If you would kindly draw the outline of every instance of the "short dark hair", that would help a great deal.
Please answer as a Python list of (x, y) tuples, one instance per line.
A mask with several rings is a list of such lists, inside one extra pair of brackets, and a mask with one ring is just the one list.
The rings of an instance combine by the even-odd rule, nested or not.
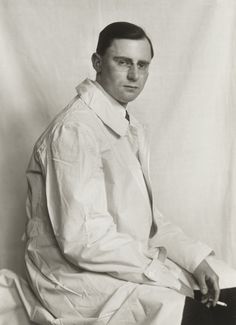
[(151, 57), (155, 56), (154, 55), (154, 52), (151, 40), (150, 39), (142, 28), (134, 24), (126, 22), (115, 22), (108, 25), (100, 32), (96, 51), (100, 56), (104, 55), (106, 51), (110, 46), (113, 40), (116, 39), (133, 39), (131, 40), (147, 39), (150, 45), (151, 53)]

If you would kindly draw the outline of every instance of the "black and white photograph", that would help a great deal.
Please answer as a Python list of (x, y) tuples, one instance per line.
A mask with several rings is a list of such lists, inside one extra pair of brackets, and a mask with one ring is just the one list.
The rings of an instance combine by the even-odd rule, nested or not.
[(236, 59), (236, 0), (0, 0), (0, 289), (0, 325), (236, 325)]

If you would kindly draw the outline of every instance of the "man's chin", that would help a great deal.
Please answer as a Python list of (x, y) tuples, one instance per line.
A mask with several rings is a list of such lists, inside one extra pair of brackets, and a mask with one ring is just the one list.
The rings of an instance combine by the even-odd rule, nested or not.
[(117, 99), (120, 104), (124, 106), (125, 106), (130, 102), (134, 100), (138, 97), (138, 93), (137, 95), (127, 96)]

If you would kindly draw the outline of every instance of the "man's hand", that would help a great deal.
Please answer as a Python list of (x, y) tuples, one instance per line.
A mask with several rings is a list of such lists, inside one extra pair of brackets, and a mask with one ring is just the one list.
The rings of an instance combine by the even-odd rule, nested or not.
[(194, 276), (199, 285), (202, 296), (201, 302), (205, 304), (206, 304), (207, 307), (216, 306), (216, 304), (219, 298), (220, 292), (219, 284), (219, 280), (218, 276), (212, 269), (209, 265), (206, 260), (203, 260), (195, 270), (193, 273)]

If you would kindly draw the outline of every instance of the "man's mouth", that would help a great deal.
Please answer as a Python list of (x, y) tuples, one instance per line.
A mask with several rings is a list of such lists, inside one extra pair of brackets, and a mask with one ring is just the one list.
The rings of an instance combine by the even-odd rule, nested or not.
[(125, 88), (132, 90), (136, 90), (140, 87), (136, 86), (128, 85), (124, 85)]

